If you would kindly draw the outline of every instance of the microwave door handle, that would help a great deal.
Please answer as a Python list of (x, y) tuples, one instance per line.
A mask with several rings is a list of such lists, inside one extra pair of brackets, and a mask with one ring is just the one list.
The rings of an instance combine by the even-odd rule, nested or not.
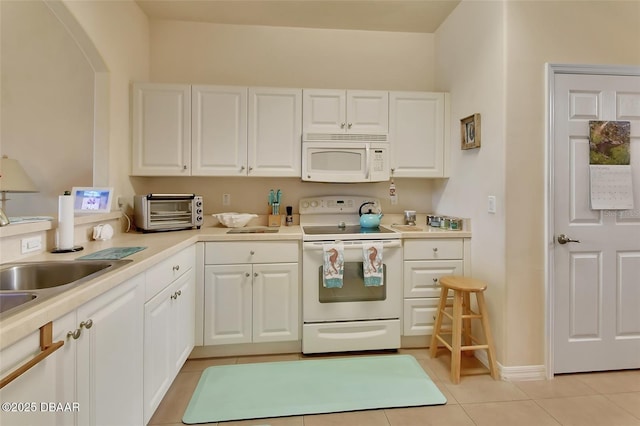
[(370, 148), (369, 144), (366, 144), (365, 147), (365, 152), (366, 160), (365, 158), (366, 164), (366, 171), (365, 180), (369, 180), (370, 176)]

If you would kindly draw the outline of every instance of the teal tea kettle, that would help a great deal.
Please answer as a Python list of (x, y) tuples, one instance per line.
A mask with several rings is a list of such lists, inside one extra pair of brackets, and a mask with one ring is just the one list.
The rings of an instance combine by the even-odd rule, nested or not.
[(373, 213), (371, 208), (369, 208), (367, 213), (363, 213), (363, 207), (370, 205), (373, 207), (376, 207), (375, 202), (369, 201), (362, 204), (359, 209), (360, 221), (360, 226), (364, 228), (377, 228), (380, 224), (380, 220), (383, 215), (378, 207), (378, 213)]

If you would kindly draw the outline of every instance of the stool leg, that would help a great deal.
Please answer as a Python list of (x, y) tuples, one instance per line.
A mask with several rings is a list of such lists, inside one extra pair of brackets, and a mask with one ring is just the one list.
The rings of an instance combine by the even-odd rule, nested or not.
[(458, 384), (460, 381), (461, 357), (461, 342), (462, 338), (461, 333), (462, 326), (463, 296), (461, 291), (454, 290), (453, 314), (452, 335), (451, 373), (451, 379), (454, 384)]
[[(472, 344), (471, 333), (472, 335), (472, 322), (470, 318), (464, 318), (462, 325), (462, 334), (463, 338), (464, 346), (471, 346)], [(465, 291), (463, 294), (463, 315), (471, 315), (470, 293)], [(470, 350), (464, 351), (464, 355), (468, 357), (472, 357), (475, 351)]]
[(486, 305), (483, 292), (476, 293), (476, 295), (484, 333), (487, 346), (488, 346), (487, 351), (488, 358), (491, 377), (495, 379), (499, 379), (498, 374), (495, 356), (495, 351), (492, 334), (490, 327)]
[(440, 332), (442, 324), (443, 315), (442, 312), (446, 307), (446, 302), (448, 295), (448, 290), (446, 287), (442, 287), (441, 290), (440, 300), (438, 305), (435, 323), (434, 324), (430, 346), (430, 354), (431, 358), (436, 357), (438, 343), (437, 336)]

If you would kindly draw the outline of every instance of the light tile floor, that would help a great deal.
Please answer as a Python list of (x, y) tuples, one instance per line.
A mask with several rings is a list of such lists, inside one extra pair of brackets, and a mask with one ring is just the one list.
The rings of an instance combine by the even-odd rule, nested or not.
[[(444, 350), (434, 359), (429, 358), (428, 349), (406, 349), (398, 352), (413, 355), (447, 398), (448, 403), (443, 406), (385, 409), (329, 414), (300, 416), (244, 421), (222, 422), (218, 426), (255, 426), (259, 425), (282, 426), (483, 426), (640, 426), (640, 370), (564, 375), (557, 376), (552, 380), (510, 382), (493, 380), (489, 375), (463, 376), (460, 384), (452, 384), (449, 377), (449, 357)], [(152, 418), (149, 425), (182, 426), (181, 419), (203, 370), (209, 366), (240, 363), (285, 361), (309, 358), (298, 354), (285, 355), (234, 357), (187, 361)], [(475, 358), (463, 357), (463, 361), (471, 365), (478, 363)]]

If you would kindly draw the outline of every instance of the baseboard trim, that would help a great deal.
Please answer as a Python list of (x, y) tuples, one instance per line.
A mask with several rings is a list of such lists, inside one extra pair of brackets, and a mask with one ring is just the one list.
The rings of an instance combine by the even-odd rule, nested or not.
[[(523, 381), (546, 380), (546, 370), (544, 365), (507, 366), (497, 363), (497, 366), (500, 378), (505, 381)], [(486, 351), (482, 350), (477, 350), (475, 353), (475, 357), (484, 365), (488, 368), (489, 363)]]

